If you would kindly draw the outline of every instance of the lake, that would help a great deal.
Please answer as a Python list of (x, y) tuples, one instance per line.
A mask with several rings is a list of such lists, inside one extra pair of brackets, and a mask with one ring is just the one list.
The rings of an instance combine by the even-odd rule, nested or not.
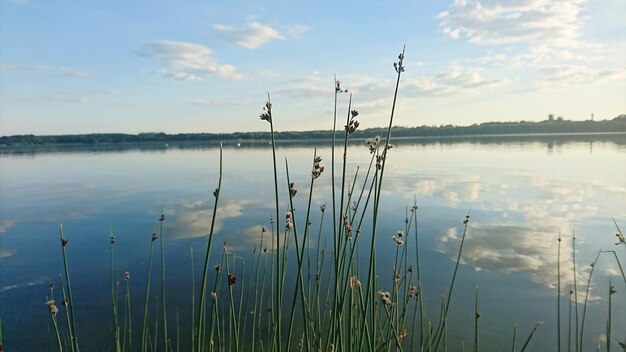
[[(569, 303), (577, 299), (579, 313), (592, 263), (599, 250), (613, 250), (626, 265), (626, 245), (615, 246), (616, 223), (626, 230), (626, 134), (559, 136), (516, 136), (421, 140), (397, 140), (388, 155), (376, 238), (380, 288), (391, 282), (396, 246), (391, 237), (405, 227), (405, 218), (416, 201), (424, 302), (430, 320), (438, 321), (441, 297), (448, 289), (457, 258), (465, 214), (471, 214), (450, 309), (447, 336), (448, 350), (470, 349), (473, 344), (475, 291), (479, 286), (481, 347), (485, 352), (510, 349), (515, 323), (518, 328), (517, 346), (521, 346), (536, 322), (543, 321), (529, 348), (537, 351), (556, 350), (557, 302), (557, 253), (560, 245), (562, 346), (567, 346), (568, 316), (576, 307)], [(175, 316), (180, 315), (182, 351), (189, 348), (192, 284), (197, 289), (205, 252), (219, 170), (219, 148), (210, 145), (174, 146), (146, 149), (129, 146), (118, 150), (66, 150), (0, 153), (0, 314), (6, 351), (47, 351), (55, 347), (55, 338), (45, 298), (50, 296), (50, 283), (55, 283), (55, 300), (61, 302), (59, 276), (64, 273), (58, 226), (64, 226), (81, 350), (113, 350), (110, 276), (111, 254), (110, 234), (116, 236), (113, 265), (116, 281), (129, 271), (134, 332), (141, 327), (151, 236), (161, 214), (165, 214), (163, 233), (166, 267), (166, 293), (171, 339), (175, 341)], [(235, 256), (236, 269), (242, 282), (253, 267), (255, 252), (260, 250), (261, 226), (271, 229), (270, 219), (275, 213), (271, 146), (265, 145), (225, 145), (223, 151), (223, 177), (210, 267), (220, 262), (224, 242)], [(585, 348), (591, 348), (599, 338), (604, 345), (609, 279), (617, 292), (612, 297), (612, 327), (615, 337), (624, 341), (626, 328), (626, 288), (614, 256), (606, 252), (597, 262), (591, 284), (585, 327)], [(290, 179), (298, 188), (295, 207), (298, 216), (304, 217), (315, 144), (277, 143), (282, 215), (287, 211), (285, 159), (289, 162)], [(316, 147), (326, 169), (317, 181), (313, 199), (312, 229), (316, 234), (321, 220), (320, 205), (332, 203), (330, 171), (331, 147), (325, 142)], [(357, 190), (371, 156), (362, 140), (350, 143), (347, 167), (350, 184), (358, 165)], [(160, 293), (160, 252), (156, 245), (151, 300)], [(325, 251), (332, 252), (332, 231), (327, 217), (320, 244), (327, 243)], [(573, 273), (571, 236), (575, 235), (576, 277)], [(367, 239), (359, 249), (363, 257), (368, 250)], [(124, 298), (125, 283), (118, 288), (121, 302)], [(341, 167), (341, 151), (336, 151), (337, 167)], [(570, 293), (576, 278), (578, 296)], [(371, 226), (366, 224), (361, 235), (366, 237)], [(290, 268), (286, 276), (294, 277)]]

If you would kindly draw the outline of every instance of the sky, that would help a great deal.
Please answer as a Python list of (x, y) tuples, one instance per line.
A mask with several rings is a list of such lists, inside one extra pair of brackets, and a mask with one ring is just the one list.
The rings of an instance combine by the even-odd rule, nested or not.
[(29, 134), (130, 133), (153, 132), (179, 133), (267, 131), (267, 123), (258, 119), (269, 93), (272, 99), (274, 124), (277, 131), (332, 129), (335, 75), (349, 93), (339, 96), (340, 116), (345, 116), (352, 93), (352, 108), (358, 110), (361, 128), (386, 126), (391, 108), (396, 74), (393, 65), (405, 45), (405, 60), (394, 124), (401, 126), (465, 125), (493, 121), (540, 121), (552, 114), (571, 120), (612, 119), (626, 111), (626, 0), (582, 0), (326, 1), (119, 1), (76, 1), (0, 0), (0, 135)]

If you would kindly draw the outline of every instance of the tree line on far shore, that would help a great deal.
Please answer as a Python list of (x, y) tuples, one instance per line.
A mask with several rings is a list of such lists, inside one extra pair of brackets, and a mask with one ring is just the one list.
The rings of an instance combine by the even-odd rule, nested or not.
[[(480, 135), (517, 134), (570, 133), (587, 133), (626, 132), (626, 115), (622, 114), (610, 120), (592, 121), (547, 120), (539, 122), (492, 122), (462, 126), (449, 125), (408, 127), (394, 127), (392, 133), (394, 137), (446, 137)], [(205, 142), (270, 140), (269, 132), (202, 133), (191, 133), (169, 134), (157, 132), (133, 134), (113, 133), (103, 133), (64, 135), (22, 135), (0, 136), (0, 147), (6, 147), (60, 145), (86, 145), (124, 143), (142, 143)], [(332, 130), (316, 130), (314, 131), (288, 131), (276, 132), (275, 136), (276, 140), (306, 140), (327, 139), (332, 137)], [(365, 138), (384, 134), (387, 128), (371, 128), (356, 131), (353, 136)]]

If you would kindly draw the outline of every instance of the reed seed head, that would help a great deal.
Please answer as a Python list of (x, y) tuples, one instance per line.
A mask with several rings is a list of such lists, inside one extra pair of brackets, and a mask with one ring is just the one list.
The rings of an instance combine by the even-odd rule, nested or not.
[(339, 80), (335, 80), (336, 89), (336, 93), (345, 93), (349, 91), (347, 89), (343, 90), (341, 87), (341, 82)]
[(295, 183), (291, 182), (293, 183), (290, 183), (289, 188), (290, 197), (292, 198), (296, 196), (297, 192), (297, 189), (295, 187)]
[(46, 302), (47, 307), (48, 306), (49, 311), (52, 316), (56, 316), (59, 310), (55, 303), (56, 302), (52, 299), (48, 299)]
[(390, 293), (385, 291), (379, 291), (378, 293), (381, 300), (384, 305), (391, 305), (392, 301), (391, 303)]
[(236, 284), (237, 280), (236, 276), (234, 274), (230, 273), (227, 274), (228, 281), (228, 285), (231, 287)]

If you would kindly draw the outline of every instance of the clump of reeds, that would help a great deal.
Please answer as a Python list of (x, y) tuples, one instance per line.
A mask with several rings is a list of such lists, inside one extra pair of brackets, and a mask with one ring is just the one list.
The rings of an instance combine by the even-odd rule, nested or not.
[[(192, 285), (190, 346), (193, 352), (216, 351), (444, 351), (448, 350), (449, 317), (464, 246), (469, 234), (470, 212), (459, 223), (463, 230), (449, 284), (442, 295), (440, 307), (426, 307), (423, 287), (417, 200), (405, 212), (404, 227), (396, 232), (380, 227), (386, 162), (393, 157), (391, 139), (401, 77), (405, 70), (403, 49), (394, 65), (396, 80), (386, 136), (373, 136), (365, 142), (371, 156), (367, 167), (351, 170), (348, 163), (351, 139), (360, 126), (358, 110), (354, 108), (352, 96), (335, 77), (332, 145), (330, 158), (331, 200), (319, 206), (319, 223), (313, 225), (315, 185), (328, 167), (315, 148), (311, 162), (310, 182), (302, 186), (291, 180), (289, 162), (285, 160), (286, 185), (280, 187), (272, 100), (268, 96), (259, 119), (269, 122), (272, 154), (274, 209), (269, 228), (260, 227), (260, 243), (253, 250), (251, 276), (247, 278), (244, 262), (225, 244), (217, 264), (211, 258), (222, 183), (222, 149), (220, 145), (219, 174), (216, 186), (212, 192), (214, 199), (199, 288), (195, 285), (194, 250), (190, 249)], [(165, 215), (161, 208), (158, 234), (155, 226), (151, 235), (139, 351), (178, 351), (180, 347), (180, 313), (176, 306), (176, 344), (172, 343), (168, 329), (166, 294), (164, 230)], [(133, 335), (129, 271), (123, 274), (125, 285), (123, 335), (120, 327), (117, 280), (114, 270), (114, 235), (110, 234), (111, 288), (113, 331), (112, 345), (116, 351), (133, 350)], [(61, 283), (67, 323), (70, 351), (78, 352), (69, 271), (65, 249), (68, 242), (60, 228), (66, 284)], [(580, 324), (577, 303), (574, 328), (576, 351), (583, 350), (583, 335), (589, 290), (594, 266), (602, 253), (612, 253), (622, 269), (615, 251), (600, 251), (591, 267)], [(151, 295), (151, 286), (154, 246), (158, 238), (160, 247), (161, 273), (160, 295)], [(377, 239), (384, 236), (395, 251), (390, 268), (378, 266)], [(557, 350), (561, 348), (561, 284), (561, 238), (559, 234), (557, 278)], [(478, 286), (475, 289), (473, 351), (478, 352), (481, 346), (480, 332), (481, 314)], [(57, 309), (51, 285), (50, 296), (46, 301), (54, 328), (59, 352), (65, 348), (57, 322)], [(345, 94), (348, 98), (343, 131), (337, 129), (340, 99)], [(521, 349), (525, 350), (543, 322), (538, 322), (530, 331)], [(331, 231), (323, 237), (328, 210), (332, 212)], [(517, 329), (515, 324), (511, 351), (516, 351)], [(609, 284), (609, 314), (615, 288)], [(295, 206), (300, 197), (307, 208), (302, 212)], [(617, 245), (626, 244), (618, 226)], [(570, 298), (568, 351), (572, 319)], [(611, 332), (611, 314), (607, 319), (607, 337)], [(576, 296), (577, 289), (575, 281), (570, 294)], [(153, 328), (148, 326), (151, 315), (154, 320)], [(342, 155), (337, 163), (336, 154)]]

